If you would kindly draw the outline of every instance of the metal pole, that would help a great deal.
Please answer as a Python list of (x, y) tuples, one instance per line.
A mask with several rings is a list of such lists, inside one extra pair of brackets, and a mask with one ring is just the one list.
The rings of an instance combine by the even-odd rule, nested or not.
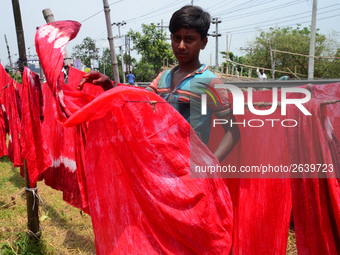
[(317, 7), (317, 0), (313, 0), (312, 18), (311, 25), (311, 35), (310, 42), (309, 57), (308, 74), (308, 78), (309, 80), (313, 80), (314, 78), (314, 64), (315, 46), (316, 29), (316, 25)]
[(109, 43), (111, 55), (111, 62), (112, 60), (114, 79), (115, 83), (120, 82), (119, 76), (118, 65), (114, 46), (112, 30), (111, 25), (110, 10), (108, 2), (108, 0), (103, 0), (104, 9), (106, 20), (107, 30)]

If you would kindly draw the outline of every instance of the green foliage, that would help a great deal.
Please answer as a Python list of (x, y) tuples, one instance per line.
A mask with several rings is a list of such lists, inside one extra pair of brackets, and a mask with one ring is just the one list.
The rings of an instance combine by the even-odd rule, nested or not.
[(156, 77), (157, 73), (155, 73), (153, 65), (142, 61), (139, 61), (134, 68), (133, 73), (135, 75), (136, 79), (136, 81), (143, 82), (149, 82), (153, 80)]
[(14, 242), (13, 247), (10, 243), (0, 244), (0, 253), (4, 255), (14, 255), (18, 254), (23, 255), (42, 255), (47, 254), (45, 253), (43, 244), (39, 241), (36, 242), (36, 241), (29, 239), (28, 235), (25, 233), (17, 233), (17, 240)]
[[(252, 66), (271, 69), (271, 62), (269, 41), (272, 49), (294, 53), (309, 55), (310, 29), (306, 27), (302, 28), (298, 24), (297, 28), (288, 27), (286, 28), (270, 28), (270, 32), (266, 32), (259, 30), (259, 34), (254, 41), (249, 44), (249, 47), (252, 48), (252, 55), (248, 54), (244, 62)], [(308, 57), (277, 52), (275, 56), (276, 61), (275, 66), (276, 70), (288, 71), (288, 68), (293, 71), (297, 70), (297, 73), (306, 75), (307, 77), (308, 71)], [(340, 77), (339, 69), (336, 65), (337, 61), (320, 59), (320, 60), (315, 59), (315, 77), (320, 78)], [(327, 36), (316, 32), (315, 56), (324, 56), (332, 53), (332, 49), (327, 43)], [(281, 76), (285, 74), (276, 74), (276, 76)], [(272, 76), (268, 72), (267, 76)], [(333, 48), (333, 55), (335, 52)]]
[(175, 57), (172, 51), (171, 45), (166, 41), (166, 33), (161, 30), (156, 28), (154, 24), (148, 25), (142, 24), (142, 33), (130, 30), (128, 34), (131, 38), (134, 44), (133, 50), (136, 50), (138, 54), (141, 54), (141, 58), (139, 62), (136, 66), (133, 72), (134, 72), (137, 81), (152, 81), (156, 76), (162, 69), (164, 59), (168, 59), (170, 65), (175, 62)]
[(83, 39), (82, 43), (77, 45), (73, 47), (73, 51), (72, 56), (74, 58), (80, 58), (83, 64), (87, 67), (91, 67), (91, 58), (98, 59), (98, 48), (95, 47), (95, 41), (89, 37), (87, 37)]

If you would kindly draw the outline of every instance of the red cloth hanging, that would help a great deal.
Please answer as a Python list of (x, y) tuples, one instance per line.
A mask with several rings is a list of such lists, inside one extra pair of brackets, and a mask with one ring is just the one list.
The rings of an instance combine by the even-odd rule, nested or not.
[(43, 103), (42, 90), (39, 78), (39, 76), (25, 67), (23, 75), (22, 102), (21, 135), (20, 139), (22, 150), (22, 156), (25, 160), (26, 158), (29, 181), (31, 187), (34, 187), (39, 175), (40, 174), (51, 165), (50, 153), (47, 146), (45, 135), (41, 129), (41, 122), (44, 118), (43, 111)]
[[(226, 174), (224, 177), (230, 192), (233, 204), (234, 218), (233, 241), (232, 254), (273, 254), (286, 254), (289, 225), (291, 213), (291, 200), (290, 179), (276, 179), (285, 176), (284, 174), (278, 174), (274, 175), (249, 172), (241, 175)], [(240, 130), (240, 139), (233, 150), (221, 164), (223, 166), (233, 166), (238, 170), (246, 166), (250, 167), (255, 166), (272, 166), (289, 165), (289, 155), (285, 130), (281, 125), (282, 118), (280, 108), (277, 108), (274, 113), (266, 116), (259, 116), (251, 113), (246, 106), (244, 115), (235, 115), (237, 125)], [(208, 146), (213, 152), (224, 134), (223, 125), (216, 125), (216, 127), (211, 127), (211, 135), (209, 141)], [(272, 91), (253, 91), (253, 103), (272, 102)], [(244, 92), (245, 103), (247, 102), (248, 94)], [(269, 109), (269, 106), (255, 109), (264, 110)], [(230, 92), (228, 97), (233, 103), (233, 97)], [(273, 119), (281, 121), (266, 121), (266, 119)], [(256, 126), (262, 125), (263, 120), (263, 127), (251, 127), (251, 125)], [(280, 99), (280, 90), (278, 90), (278, 98)], [(225, 124), (230, 126), (230, 123)]]
[[(96, 237), (97, 254), (158, 254), (162, 252), (168, 254), (229, 254), (231, 246), (232, 218), (232, 208), (229, 192), (222, 180), (198, 179), (190, 179), (190, 146), (194, 147), (191, 156), (196, 164), (216, 164), (217, 160), (196, 136), (190, 141), (190, 126), (174, 108), (167, 104), (160, 104), (155, 115), (150, 105), (125, 103), (132, 100), (163, 100), (153, 93), (140, 89), (122, 86), (106, 92), (92, 100), (90, 96), (70, 89), (55, 78), (61, 72), (47, 61), (51, 58), (44, 56), (41, 60), (43, 69), (54, 69), (45, 71), (47, 82), (55, 93), (59, 117), (64, 126), (73, 126), (88, 122), (86, 137), (84, 171), (85, 183), (91, 216)], [(38, 56), (49, 54), (50, 50), (44, 50), (48, 45), (54, 49), (59, 38), (52, 39), (41, 34), (44, 28), (40, 28), (37, 33), (36, 44)], [(59, 23), (48, 23), (48, 27), (56, 26), (56, 31), (70, 39), (73, 35), (61, 33), (60, 28), (74, 27), (69, 22)], [(53, 50), (53, 57), (58, 57)], [(59, 89), (62, 84), (63, 90)]]
[(14, 80), (10, 79), (8, 85), (9, 83), (8, 87), (1, 92), (1, 96), (2, 106), (4, 112), (4, 116), (7, 118), (9, 131), (8, 134), (8, 156), (12, 163), (13, 163), (14, 167), (18, 167), (23, 165), (22, 154), (21, 156), (20, 135), (21, 127), (18, 108), (16, 88), (17, 84)]
[(330, 104), (330, 100), (340, 100), (340, 84), (329, 84), (321, 86), (310, 86), (312, 93), (312, 98), (305, 106), (312, 115), (307, 116), (291, 107), (288, 108), (288, 117), (298, 119), (301, 124), (300, 129), (290, 129), (288, 133), (290, 140), (289, 146), (291, 163), (307, 165), (315, 165), (318, 169), (318, 164), (322, 165), (321, 171), (307, 172), (301, 173), (304, 179), (292, 179), (293, 207), (294, 224), (296, 236), (297, 249), (299, 254), (340, 254), (340, 189), (339, 185), (340, 181), (339, 157), (340, 153), (339, 135), (340, 119), (340, 109), (338, 105), (334, 104)]

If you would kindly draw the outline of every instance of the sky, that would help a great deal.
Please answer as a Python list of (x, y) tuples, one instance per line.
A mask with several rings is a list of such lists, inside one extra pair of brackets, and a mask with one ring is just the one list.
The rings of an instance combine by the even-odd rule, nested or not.
[[(111, 23), (125, 21), (126, 25), (120, 27), (121, 35), (125, 35), (130, 29), (141, 32), (141, 24), (163, 23), (163, 26), (168, 26), (172, 13), (183, 6), (192, 3), (201, 7), (210, 13), (211, 17), (222, 21), (218, 26), (218, 33), (222, 35), (218, 39), (218, 51), (226, 51), (227, 35), (230, 49), (235, 55), (241, 56), (247, 54), (245, 50), (239, 48), (247, 48), (248, 42), (253, 41), (258, 34), (258, 30), (268, 31), (270, 27), (291, 27), (295, 28), (298, 23), (303, 27), (310, 26), (311, 22), (313, 0), (200, 0), (108, 0), (111, 12)], [(80, 44), (85, 37), (90, 37), (96, 41), (97, 47), (103, 47), (107, 41), (107, 32), (102, 0), (19, 0), (25, 39), (26, 53), (28, 58), (33, 58), (35, 54), (34, 38), (37, 27), (46, 24), (41, 10), (48, 8), (52, 10), (55, 20), (74, 20), (80, 22), (82, 26), (76, 38), (71, 41), (67, 47), (68, 52), (72, 54), (72, 49), (75, 45)], [(3, 66), (9, 63), (7, 49), (4, 35), (6, 35), (13, 63), (18, 59), (18, 49), (12, 4), (12, 0), (1, 0), (0, 23), (0, 32), (2, 39), (0, 39), (0, 59)], [(316, 25), (324, 35), (330, 35), (333, 31), (340, 32), (340, 0), (324, 0), (318, 2), (317, 20)], [(200, 59), (202, 63), (215, 64), (216, 37), (209, 37), (206, 49), (201, 52)], [(118, 36), (118, 27), (113, 25), (113, 35)], [(211, 24), (209, 34), (215, 31), (217, 25)], [(219, 64), (224, 61), (220, 53), (218, 59)], [(139, 58), (132, 50), (132, 56)], [(165, 28), (168, 34), (169, 30)]]

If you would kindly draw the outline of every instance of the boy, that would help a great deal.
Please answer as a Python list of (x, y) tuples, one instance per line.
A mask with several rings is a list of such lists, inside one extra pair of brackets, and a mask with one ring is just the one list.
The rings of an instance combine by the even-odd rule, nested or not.
[[(222, 80), (208, 70), (206, 66), (201, 64), (199, 60), (199, 52), (204, 49), (207, 43), (207, 33), (209, 29), (211, 20), (210, 15), (199, 7), (189, 5), (183, 7), (174, 13), (170, 21), (169, 28), (171, 36), (172, 49), (179, 63), (174, 69), (165, 71), (159, 74), (157, 78), (146, 89), (156, 93), (168, 102), (188, 121), (202, 141), (206, 144), (208, 143), (213, 112), (220, 119), (231, 121), (231, 109), (226, 90), (220, 89), (214, 89), (214, 84), (223, 84)], [(223, 126), (226, 132), (219, 144), (214, 154), (220, 162), (227, 156), (234, 146), (239, 138), (239, 131), (236, 125), (228, 129), (225, 124)], [(102, 86), (105, 91), (113, 87), (109, 78), (97, 72), (89, 72), (79, 84), (79, 90), (87, 82)], [(208, 91), (214, 98), (218, 98), (219, 102), (212, 102), (208, 96), (208, 107), (206, 115), (201, 115), (201, 96)]]

